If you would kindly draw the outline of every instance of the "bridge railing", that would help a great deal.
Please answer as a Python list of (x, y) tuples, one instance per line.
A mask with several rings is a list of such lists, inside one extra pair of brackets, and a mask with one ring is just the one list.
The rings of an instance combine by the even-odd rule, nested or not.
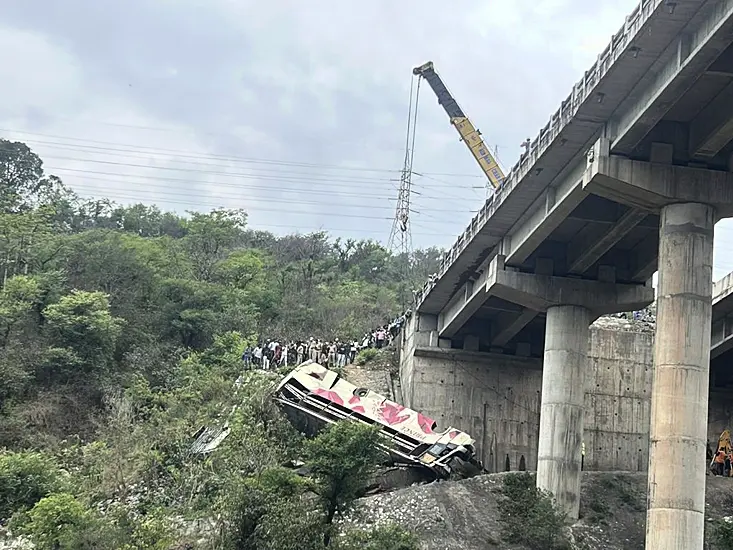
[[(517, 185), (527, 175), (539, 158), (557, 137), (565, 126), (572, 120), (580, 107), (591, 95), (598, 84), (626, 49), (630, 42), (659, 5), (668, 0), (642, 0), (632, 13), (626, 17), (624, 24), (617, 33), (612, 36), (610, 42), (599, 56), (591, 68), (585, 72), (583, 78), (574, 85), (571, 92), (538, 135), (530, 144), (528, 151), (522, 155), (502, 183), (501, 187), (490, 196), (449, 250), (443, 255), (437, 272), (431, 276), (421, 289), (415, 293), (415, 307), (419, 307), (432, 288), (481, 229), (497, 208)], [(603, 97), (599, 95), (598, 100), (602, 101)]]

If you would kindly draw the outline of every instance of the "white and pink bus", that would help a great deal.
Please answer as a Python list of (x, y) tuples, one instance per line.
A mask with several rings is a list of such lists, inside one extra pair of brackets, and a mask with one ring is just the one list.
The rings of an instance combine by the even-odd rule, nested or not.
[(464, 432), (451, 427), (439, 431), (434, 420), (420, 413), (402, 406), (371, 390), (353, 385), (334, 372), (314, 362), (309, 361), (302, 364), (284, 378), (275, 390), (275, 399), (286, 411), (294, 424), (307, 433), (315, 433), (324, 425), (346, 420), (351, 420), (380, 426), (380, 432), (386, 441), (383, 446), (394, 462), (414, 466), (418, 465), (432, 471), (437, 477), (446, 478), (453, 472), (464, 474), (469, 470), (475, 472), (480, 469), (474, 458), (474, 439)]

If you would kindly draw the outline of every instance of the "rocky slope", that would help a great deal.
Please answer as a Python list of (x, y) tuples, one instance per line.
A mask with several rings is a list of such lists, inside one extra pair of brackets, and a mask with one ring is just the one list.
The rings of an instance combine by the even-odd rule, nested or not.
[[(346, 524), (365, 525), (395, 522), (413, 531), (420, 537), (423, 550), (508, 550), (518, 548), (501, 541), (497, 504), (504, 474), (491, 474), (455, 482), (441, 482), (418, 486), (362, 499), (354, 513), (346, 519)], [(570, 530), (577, 547), (610, 550), (644, 550), (646, 491), (646, 473), (614, 473), (586, 472), (583, 476), (581, 504), (581, 519), (571, 526)], [(712, 521), (733, 513), (733, 478), (708, 477), (707, 494), (707, 520)]]

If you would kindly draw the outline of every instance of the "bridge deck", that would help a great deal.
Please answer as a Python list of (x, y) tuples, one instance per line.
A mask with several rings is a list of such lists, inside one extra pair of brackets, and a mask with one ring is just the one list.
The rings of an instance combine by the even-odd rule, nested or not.
[[(646, 0), (639, 5), (555, 113), (511, 171), (502, 188), (488, 200), (444, 257), (437, 275), (415, 298), (418, 311), (438, 315), (467, 290), (467, 285), (478, 278), (489, 260), (498, 253), (507, 255), (507, 265), (530, 271), (539, 257), (553, 256), (552, 246), (564, 249), (558, 254), (567, 273), (594, 278), (600, 256), (632, 257), (618, 273), (627, 282), (643, 282), (656, 269), (656, 217), (585, 193), (581, 184), (585, 167), (585, 154), (601, 135), (613, 138), (613, 147), (648, 159), (650, 144), (639, 140), (663, 125), (688, 116), (693, 105), (699, 115), (703, 107), (733, 81), (733, 55), (722, 55), (730, 43), (729, 25), (733, 11), (733, 0), (718, 2), (692, 0), (678, 1), (672, 10), (665, 0)], [(493, 306), (489, 296), (473, 310)], [(718, 70), (708, 66), (720, 56), (723, 62)], [(506, 310), (506, 304), (495, 304)]]

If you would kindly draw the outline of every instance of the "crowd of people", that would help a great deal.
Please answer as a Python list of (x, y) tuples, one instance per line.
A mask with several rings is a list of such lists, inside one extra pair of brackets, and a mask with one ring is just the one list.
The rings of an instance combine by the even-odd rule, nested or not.
[(406, 313), (364, 335), (362, 338), (356, 340), (346, 339), (342, 340), (337, 338), (329, 341), (312, 337), (306, 340), (281, 342), (274, 339), (267, 339), (256, 345), (245, 350), (242, 357), (245, 369), (253, 369), (274, 370), (281, 367), (296, 366), (307, 360), (311, 360), (330, 368), (343, 367), (354, 362), (357, 354), (364, 349), (372, 348), (379, 349), (389, 346), (399, 334), (410, 313), (409, 309)]

